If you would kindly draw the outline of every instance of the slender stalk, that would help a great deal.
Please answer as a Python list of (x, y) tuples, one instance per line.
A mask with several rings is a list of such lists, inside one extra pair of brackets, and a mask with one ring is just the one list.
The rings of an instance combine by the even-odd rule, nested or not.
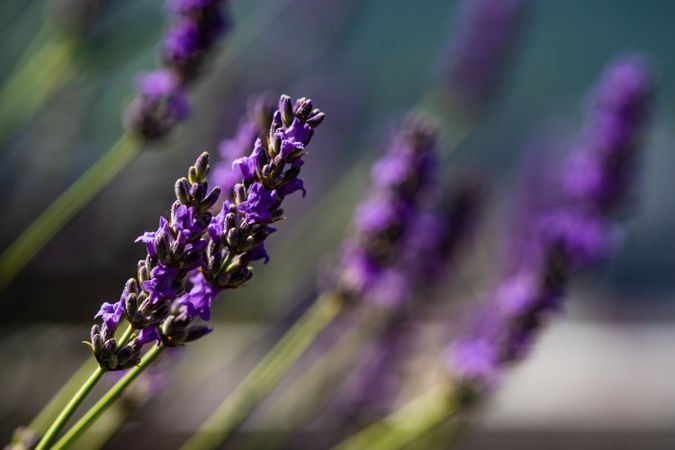
[(431, 389), (419, 397), (395, 411), (382, 420), (366, 428), (335, 446), (332, 450), (395, 450), (400, 449), (426, 434), (457, 411), (457, 403), (450, 385), (442, 384)]
[(14, 69), (0, 89), (0, 150), (4, 149), (6, 140), (27, 120), (35, 113), (54, 92), (66, 84), (74, 73), (72, 61), (76, 45), (76, 41), (72, 37), (55, 32), (52, 28), (46, 25), (40, 29)]
[(343, 299), (331, 294), (323, 294), (270, 351), (212, 414), (194, 435), (183, 445), (182, 450), (205, 450), (218, 448), (230, 435), (250, 414), (259, 403), (267, 396), (304, 352), (316, 339), (320, 333), (330, 325), (343, 308)]
[(165, 346), (153, 346), (145, 355), (138, 366), (134, 367), (97, 402), (76, 424), (71, 427), (61, 439), (54, 444), (51, 450), (59, 450), (64, 449), (71, 445), (83, 432), (87, 430), (92, 423), (116, 401), (131, 384), (164, 350)]
[[(44, 434), (59, 412), (64, 409), (68, 402), (75, 394), (79, 386), (83, 383), (87, 376), (95, 367), (96, 362), (92, 359), (88, 359), (68, 380), (37, 415), (30, 424), (28, 428), (39, 435)], [(133, 333), (133, 328), (129, 325), (118, 339), (118, 344), (121, 346), (127, 344)]]
[(49, 428), (38, 444), (35, 450), (43, 450), (47, 449), (56, 436), (60, 433), (76, 410), (102, 377), (104, 372), (99, 366), (94, 371), (66, 406)]
[(100, 159), (90, 168), (72, 185), (64, 192), (18, 236), (0, 256), (0, 290), (7, 286), (17, 274), (70, 219), (131, 161), (141, 148), (141, 141), (126, 134)]
[(281, 430), (273, 435), (263, 435), (252, 442), (242, 442), (243, 445), (235, 448), (262, 448), (269, 450), (286, 448), (291, 440), (303, 426), (305, 426), (333, 399), (349, 376), (359, 371), (364, 364), (363, 358), (359, 357), (373, 335), (377, 334), (379, 327), (373, 325), (375, 321), (371, 314), (359, 313), (358, 322), (352, 329), (346, 330), (332, 346), (318, 358), (294, 380), (292, 385), (281, 394), (265, 411), (265, 416), (260, 420), (282, 419), (279, 425)]

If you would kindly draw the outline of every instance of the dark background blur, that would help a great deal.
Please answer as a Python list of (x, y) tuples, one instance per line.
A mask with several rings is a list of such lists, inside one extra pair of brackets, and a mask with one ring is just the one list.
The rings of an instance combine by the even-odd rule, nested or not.
[[(148, 148), (34, 259), (0, 296), (0, 441), (7, 441), (14, 427), (25, 423), (88, 354), (81, 342), (101, 301), (115, 300), (145, 249), (132, 241), (142, 232), (154, 228), (171, 203), (173, 182), (203, 149), (216, 152), (218, 141), (233, 134), (249, 95), (264, 91), (309, 97), (328, 114), (304, 170), (308, 196), (289, 198), (288, 219), (271, 239), (271, 263), (258, 268), (250, 287), (223, 296), (215, 310), (217, 333), (193, 346), (178, 366), (168, 391), (155, 400), (112, 441), (110, 448), (173, 448), (247, 369), (313, 291), (320, 261), (334, 253), (365, 178), (356, 176), (344, 196), (322, 197), (361, 159), (371, 160), (382, 147), (393, 120), (405, 113), (437, 82), (440, 53), (447, 45), (455, 2), (384, 0), (241, 0), (232, 2), (235, 28), (196, 92), (193, 118), (166, 142)], [(487, 178), (492, 191), (483, 249), (489, 251), (529, 137), (543, 126), (574, 132), (583, 119), (584, 94), (610, 59), (627, 50), (643, 51), (657, 63), (661, 83), (646, 152), (638, 213), (625, 230), (625, 245), (609, 269), (577, 284), (572, 293), (566, 319), (547, 332), (532, 359), (514, 371), (467, 442), (467, 448), (654, 449), (675, 448), (675, 305), (675, 266), (674, 137), (675, 109), (675, 3), (668, 0), (536, 0), (499, 96), (480, 125), (449, 159), (450, 166), (474, 168)], [(119, 0), (107, 3), (85, 46), (78, 77), (54, 96), (38, 114), (15, 135), (0, 160), (3, 214), (0, 224), (0, 249), (5, 247), (49, 202), (102, 154), (119, 137), (121, 108), (131, 96), (133, 74), (155, 67), (156, 47), (166, 23), (161, 0)], [(0, 80), (5, 78), (43, 20), (43, 1), (3, 0), (0, 5)], [(471, 300), (484, 284), (468, 276), (456, 293)], [(314, 433), (331, 433), (330, 424), (314, 425), (297, 446), (311, 449)], [(275, 425), (252, 420), (246, 430), (265, 431)]]

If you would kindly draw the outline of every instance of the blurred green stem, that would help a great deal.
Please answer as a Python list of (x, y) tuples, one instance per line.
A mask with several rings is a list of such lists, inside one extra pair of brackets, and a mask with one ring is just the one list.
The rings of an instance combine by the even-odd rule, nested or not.
[[(52, 440), (63, 428), (76, 409), (81, 403), (88, 393), (95, 385), (103, 374), (103, 371), (97, 366), (94, 370), (93, 374), (98, 374), (97, 377), (85, 392), (85, 388), (95, 376), (93, 375), (86, 379), (86, 374), (91, 373), (93, 360), (88, 359), (78, 370), (61, 388), (57, 393), (40, 412), (31, 423), (28, 428), (39, 435), (44, 434), (43, 442), (46, 439)], [(125, 345), (129, 340), (133, 334), (133, 328), (129, 325), (118, 340), (119, 345)], [(54, 418), (59, 410), (61, 411), (55, 420)], [(48, 424), (53, 420), (48, 429)], [(82, 384), (79, 389), (76, 388)]]
[(7, 286), (11, 281), (25, 266), (63, 226), (93, 198), (113, 178), (136, 156), (141, 147), (141, 141), (129, 135), (125, 135), (100, 159), (82, 175), (27, 227), (10, 245), (0, 256), (0, 290)]
[(294, 325), (211, 415), (194, 435), (183, 445), (182, 450), (208, 450), (218, 448), (249, 415), (254, 409), (273, 389), (294, 364), (316, 339), (320, 333), (328, 327), (343, 309), (344, 299), (333, 294), (323, 294)]
[(145, 355), (139, 364), (131, 370), (116, 384), (74, 425), (65, 434), (61, 439), (54, 444), (51, 450), (61, 450), (66, 448), (75, 442), (75, 440), (95, 422), (99, 416), (105, 412), (124, 392), (143, 371), (162, 353), (165, 348), (164, 346), (153, 346)]
[(72, 398), (49, 428), (38, 444), (35, 450), (43, 450), (47, 449), (53, 440), (61, 431), (65, 426), (68, 421), (87, 396), (102, 377), (104, 372), (99, 365)]
[(332, 450), (397, 450), (426, 435), (450, 416), (457, 412), (458, 405), (451, 384), (442, 384), (432, 388), (424, 394), (398, 409), (382, 420), (366, 428), (338, 444)]
[(66, 84), (74, 73), (73, 66), (73, 57), (77, 42), (72, 36), (57, 32), (48, 25), (43, 25), (17, 64), (0, 89), (0, 151), (6, 148), (6, 142), (26, 120), (36, 113), (48, 98), (57, 90)]

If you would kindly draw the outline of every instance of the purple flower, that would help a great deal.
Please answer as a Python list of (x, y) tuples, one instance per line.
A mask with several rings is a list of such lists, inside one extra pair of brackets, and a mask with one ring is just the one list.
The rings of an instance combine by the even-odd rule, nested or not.
[(562, 184), (571, 201), (579, 204), (580, 209), (611, 211), (621, 207), (629, 192), (636, 171), (635, 162), (640, 144), (640, 140), (648, 115), (653, 85), (647, 64), (639, 56), (625, 56), (610, 65), (595, 89), (587, 126), (576, 151), (572, 153), (562, 177)]
[(444, 66), (445, 87), (453, 97), (467, 107), (480, 110), (494, 92), (503, 77), (508, 57), (523, 24), (528, 2), (524, 0), (463, 0), (459, 8), (458, 17), (455, 22), (458, 32), (454, 35)]
[(500, 374), (500, 366), (499, 349), (495, 347), (493, 343), (488, 340), (479, 337), (474, 339), (463, 339), (455, 343), (449, 350), (446, 357), (447, 363), (451, 371), (457, 376), (464, 380), (468, 380), (488, 386), (494, 385)]
[(260, 222), (270, 222), (272, 218), (273, 207), (276, 205), (278, 198), (276, 190), (271, 191), (267, 190), (260, 182), (254, 182), (248, 191), (248, 196), (247, 200), (239, 204), (238, 208), (240, 212), (245, 213), (249, 224)]
[(192, 0), (180, 0), (169, 2), (169, 11), (175, 21), (174, 25), (170, 28), (165, 39), (162, 57), (164, 64), (180, 77), (183, 83), (191, 81), (200, 71), (208, 53), (218, 38), (222, 36), (228, 28), (230, 22), (224, 10), (225, 0), (196, 1)]
[(94, 317), (94, 319), (100, 318), (107, 327), (111, 330), (116, 330), (124, 314), (124, 305), (122, 301), (119, 301), (113, 304), (106, 302), (103, 303), (99, 311)]
[[(459, 341), (461, 345), (451, 346), (452, 360), (463, 364), (454, 364), (457, 375), (465, 381), (489, 384), (485, 378), (490, 379), (507, 364), (519, 361), (528, 353), (537, 334), (552, 315), (560, 310), (569, 277), (594, 265), (614, 252), (618, 224), (614, 213), (624, 202), (637, 169), (635, 162), (652, 92), (650, 77), (643, 62), (633, 57), (620, 60), (609, 67), (596, 88), (593, 106), (586, 130), (568, 162), (559, 175), (563, 192), (556, 192), (551, 198), (541, 199), (525, 213), (529, 223), (520, 228), (523, 235), (515, 240), (526, 248), (514, 253), (518, 258), (512, 261), (506, 277), (497, 286), (470, 332)], [(465, 341), (470, 343), (468, 350), (462, 346)], [(544, 186), (529, 186), (530, 191)], [(490, 354), (500, 355), (496, 361)], [(473, 354), (479, 355), (476, 364)], [(476, 348), (476, 342), (481, 342), (481, 347)]]
[(126, 112), (126, 123), (128, 131), (148, 139), (160, 138), (165, 135), (178, 123), (187, 119), (190, 111), (189, 101), (185, 92), (181, 86), (178, 78), (171, 72), (167, 70), (162, 70), (142, 75), (137, 82), (138, 95), (129, 106)]
[(250, 155), (239, 158), (233, 161), (232, 166), (233, 169), (238, 168), (245, 182), (253, 181), (256, 177), (257, 168), (262, 165), (263, 160), (262, 159), (263, 152), (262, 145), (262, 141), (258, 138), (255, 142), (253, 150)]
[(174, 288), (174, 283), (179, 272), (178, 268), (168, 267), (159, 264), (152, 270), (150, 279), (142, 283), (143, 290), (149, 294), (149, 298), (153, 304), (163, 300), (168, 299), (172, 299), (176, 297), (176, 292)]
[(336, 274), (336, 287), (349, 297), (380, 298), (376, 303), (381, 303), (384, 283), (380, 283), (377, 278), (381, 276), (393, 276), (387, 269), (393, 266), (402, 253), (404, 238), (414, 217), (420, 208), (420, 200), (433, 181), (432, 170), (434, 157), (433, 153), (436, 137), (436, 126), (423, 118), (413, 118), (405, 121), (393, 138), (390, 150), (376, 162), (372, 173), (372, 188), (367, 197), (356, 207), (354, 218), (355, 232), (345, 245), (342, 258)]
[(143, 345), (154, 342), (158, 345), (162, 344), (161, 343), (161, 337), (158, 330), (156, 326), (150, 326), (152, 327), (145, 328), (141, 330), (138, 335), (138, 341)]
[(196, 271), (189, 279), (192, 284), (192, 288), (185, 298), (192, 306), (201, 319), (207, 321), (211, 319), (211, 307), (213, 299), (218, 295), (219, 289), (213, 287), (204, 277), (202, 271)]

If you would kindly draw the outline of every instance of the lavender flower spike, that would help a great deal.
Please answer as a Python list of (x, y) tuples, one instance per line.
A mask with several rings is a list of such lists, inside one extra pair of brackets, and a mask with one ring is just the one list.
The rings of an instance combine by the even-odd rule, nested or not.
[(527, 8), (528, 0), (463, 0), (455, 23), (459, 29), (453, 40), (443, 67), (444, 85), (450, 95), (464, 106), (474, 109), (480, 109), (497, 88), (503, 74), (505, 64), (522, 25)]
[(162, 48), (162, 58), (163, 68), (155, 72), (142, 75), (137, 82), (138, 95), (125, 111), (125, 126), (130, 133), (147, 140), (157, 139), (165, 136), (179, 123), (187, 119), (189, 112), (189, 103), (184, 90), (186, 85), (194, 80), (200, 72), (208, 55), (217, 40), (229, 29), (230, 21), (225, 11), (226, 0), (169, 0), (169, 10), (174, 22), (167, 32)]
[[(437, 133), (435, 124), (421, 118), (414, 118), (406, 121), (394, 137), (389, 151), (374, 164), (372, 171), (372, 187), (366, 199), (356, 208), (354, 220), (354, 232), (343, 248), (341, 261), (336, 274), (337, 289), (348, 298), (367, 298), (377, 303), (395, 305), (405, 298), (407, 289), (403, 280), (390, 270), (400, 255), (404, 238), (420, 206), (421, 201), (433, 179), (432, 172)], [(398, 285), (397, 289), (390, 289), (394, 284)]]
[[(299, 99), (293, 108), (289, 97), (281, 96), (278, 110), (271, 115), (268, 132), (256, 141), (251, 154), (235, 161), (232, 166), (240, 171), (239, 182), (232, 188), (219, 213), (209, 220), (192, 220), (193, 215), (181, 213), (181, 207), (174, 208), (175, 222), (183, 224), (170, 248), (185, 235), (184, 242), (195, 242), (185, 253), (193, 250), (202, 257), (197, 263), (186, 268), (186, 282), (178, 284), (191, 286), (178, 295), (173, 296), (173, 291), (169, 292), (173, 299), (167, 303), (168, 313), (163, 316), (161, 321), (154, 321), (142, 336), (141, 342), (157, 341), (166, 346), (178, 346), (199, 338), (212, 330), (206, 323), (210, 319), (212, 303), (221, 290), (238, 288), (253, 276), (251, 262), (269, 259), (264, 246), (265, 240), (275, 230), (269, 225), (283, 218), (282, 204), (285, 196), (303, 188), (302, 182), (298, 177), (306, 150), (315, 129), (323, 120), (323, 112), (313, 108), (311, 100)], [(188, 193), (206, 192), (206, 188), (189, 187), (184, 179), (176, 185), (177, 197), (182, 198)], [(206, 175), (192, 174), (188, 182), (206, 183)], [(159, 246), (150, 244), (149, 253), (153, 250), (159, 253)], [(152, 240), (157, 243), (157, 233)], [(171, 289), (175, 289), (176, 283), (172, 283)], [(197, 214), (205, 209), (198, 208)], [(142, 238), (150, 241), (150, 236)]]
[[(588, 120), (588, 125), (577, 149), (572, 155), (571, 163), (563, 167), (560, 177), (564, 188), (551, 210), (537, 211), (529, 215), (535, 223), (527, 228), (532, 243), (522, 252), (523, 256), (491, 295), (471, 332), (450, 347), (448, 362), (457, 377), (474, 387), (485, 387), (494, 384), (504, 366), (522, 359), (528, 352), (537, 333), (548, 319), (560, 309), (569, 276), (595, 265), (609, 250), (608, 240), (617, 224), (613, 214), (626, 200), (634, 178), (639, 147), (638, 138), (643, 134), (653, 89), (650, 72), (641, 58), (629, 57), (610, 65), (594, 91), (593, 108)], [(586, 170), (580, 170), (580, 160)]]
[(168, 4), (170, 13), (175, 21), (167, 32), (162, 51), (162, 60), (165, 66), (169, 68), (182, 80), (183, 84), (193, 80), (202, 68), (208, 54), (217, 40), (230, 28), (230, 19), (224, 11), (225, 0), (170, 0)]
[[(191, 277), (204, 263), (203, 255), (208, 241), (206, 231), (212, 216), (211, 209), (218, 199), (220, 188), (209, 191), (205, 180), (208, 173), (208, 154), (203, 153), (189, 170), (188, 178), (178, 179), (175, 189), (177, 199), (172, 206), (170, 217), (161, 217), (158, 231), (145, 233), (137, 239), (147, 247), (147, 257), (138, 263), (137, 276), (128, 280), (118, 302), (112, 304), (104, 303), (95, 318), (102, 318), (103, 326), (93, 325), (90, 346), (100, 366), (106, 370), (122, 370), (137, 364), (142, 345), (157, 338), (157, 326), (167, 318), (174, 302), (185, 296), (190, 282), (196, 285)], [(128, 344), (118, 345), (113, 336), (122, 319), (126, 319), (136, 332)], [(195, 290), (194, 285), (189, 293)]]

